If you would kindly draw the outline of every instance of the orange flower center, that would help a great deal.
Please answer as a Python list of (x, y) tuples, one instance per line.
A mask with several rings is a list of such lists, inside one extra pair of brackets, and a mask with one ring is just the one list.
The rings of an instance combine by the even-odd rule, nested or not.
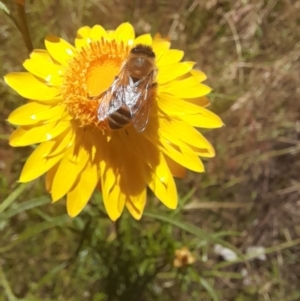
[(101, 129), (106, 128), (106, 122), (98, 122), (97, 115), (98, 106), (101, 99), (100, 95), (110, 87), (115, 77), (120, 71), (122, 64), (130, 52), (130, 48), (122, 43), (117, 43), (115, 40), (109, 41), (103, 39), (100, 41), (93, 41), (87, 46), (82, 48), (70, 62), (67, 68), (62, 89), (63, 102), (67, 105), (69, 112), (74, 119), (78, 120), (81, 126), (92, 126)]

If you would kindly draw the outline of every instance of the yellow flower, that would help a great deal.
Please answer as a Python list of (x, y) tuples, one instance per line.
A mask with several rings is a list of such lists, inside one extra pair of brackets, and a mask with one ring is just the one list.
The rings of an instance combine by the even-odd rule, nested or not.
[[(125, 206), (136, 220), (141, 218), (147, 200), (147, 186), (151, 189), (158, 199), (169, 208), (174, 209), (177, 205), (177, 193), (173, 176), (184, 177), (186, 168), (198, 172), (204, 172), (204, 167), (199, 157), (214, 157), (214, 148), (194, 127), (217, 128), (222, 126), (222, 120), (204, 107), (210, 103), (205, 96), (212, 90), (201, 82), (207, 78), (202, 72), (193, 69), (194, 62), (181, 62), (184, 52), (170, 48), (170, 42), (162, 39), (153, 39), (148, 33), (136, 38), (133, 27), (128, 23), (123, 23), (115, 31), (107, 31), (99, 25), (79, 28), (75, 42), (75, 47), (59, 37), (48, 36), (45, 41), (46, 50), (34, 50), (23, 66), (28, 72), (9, 73), (5, 78), (6, 83), (23, 97), (29, 99), (28, 103), (16, 109), (8, 118), (9, 123), (19, 126), (10, 136), (10, 145), (16, 147), (39, 144), (27, 160), (20, 175), (20, 182), (29, 182), (46, 173), (46, 186), (54, 203), (66, 195), (68, 214), (73, 217), (81, 212), (91, 197), (95, 189), (101, 190), (105, 207), (110, 218), (114, 220), (119, 218)], [(155, 53), (158, 72), (156, 80), (158, 84), (155, 103), (151, 108), (148, 124), (143, 132), (138, 133), (132, 125), (118, 130), (110, 130), (105, 123), (97, 120), (98, 101), (91, 99), (86, 95), (98, 95), (109, 88), (132, 47), (138, 44), (150, 45)]]
[(177, 249), (175, 252), (175, 256), (173, 262), (173, 266), (177, 268), (180, 268), (185, 267), (194, 263), (196, 260), (195, 258), (187, 247), (182, 247), (181, 249)]

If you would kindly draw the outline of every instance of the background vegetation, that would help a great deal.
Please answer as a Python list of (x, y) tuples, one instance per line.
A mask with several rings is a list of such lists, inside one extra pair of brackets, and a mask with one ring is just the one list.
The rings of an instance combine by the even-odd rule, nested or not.
[[(101, 205), (101, 196), (97, 195), (82, 214), (73, 221), (65, 215), (64, 200), (52, 206), (41, 179), (28, 185), (17, 185), (18, 174), (32, 148), (12, 149), (6, 140), (13, 129), (5, 120), (10, 112), (25, 101), (0, 81), (0, 301), (81, 300), (138, 301), (199, 300), (256, 300), (300, 301), (300, 203), (299, 199), (300, 183), (299, 137), (300, 129), (299, 74), (300, 66), (300, 2), (295, 0), (209, 0), (205, 1), (187, 0), (110, 0), (72, 1), (28, 0), (27, 8), (30, 31), (35, 48), (43, 48), (43, 38), (50, 33), (60, 36), (72, 42), (79, 26), (99, 23), (106, 28), (114, 28), (124, 21), (131, 21), (139, 35), (149, 31), (153, 34), (158, 32), (171, 38), (173, 47), (185, 50), (185, 59), (197, 61), (197, 66), (208, 75), (208, 84), (215, 89), (211, 95), (212, 109), (222, 116), (227, 127), (205, 133), (216, 148), (217, 157), (206, 162), (206, 174), (201, 175), (189, 173), (187, 179), (178, 181), (181, 207), (174, 212), (167, 211), (154, 200), (150, 201), (145, 215), (139, 223), (126, 215), (116, 225), (107, 219)], [(0, 74), (22, 70), (22, 62), (28, 55), (20, 34), (3, 12), (0, 18)], [(180, 268), (173, 267), (175, 250), (187, 246), (197, 261), (193, 265)], [(216, 243), (231, 249), (239, 256), (234, 262), (226, 261), (214, 252)], [(244, 254), (249, 246), (262, 246), (266, 248), (266, 260), (252, 259)], [(5, 0), (6, 5), (16, 14), (14, 1)]]

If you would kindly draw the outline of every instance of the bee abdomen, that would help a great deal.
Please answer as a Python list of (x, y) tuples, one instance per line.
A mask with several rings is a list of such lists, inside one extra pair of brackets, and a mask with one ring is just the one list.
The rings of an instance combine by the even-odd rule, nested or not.
[(111, 129), (116, 130), (114, 129), (119, 129), (123, 127), (131, 121), (131, 114), (127, 107), (123, 106), (108, 116), (108, 124)]

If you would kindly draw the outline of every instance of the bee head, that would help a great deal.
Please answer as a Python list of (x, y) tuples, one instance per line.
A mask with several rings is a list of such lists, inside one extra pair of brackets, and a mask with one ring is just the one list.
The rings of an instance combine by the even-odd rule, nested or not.
[(154, 65), (155, 55), (151, 47), (142, 45), (137, 45), (131, 50), (127, 64), (128, 71), (129, 71), (131, 76), (137, 79), (141, 78), (148, 75), (154, 68)]
[(143, 55), (149, 58), (155, 58), (155, 55), (151, 47), (146, 45), (139, 44), (135, 46), (135, 47), (131, 49), (131, 54), (139, 55)]

